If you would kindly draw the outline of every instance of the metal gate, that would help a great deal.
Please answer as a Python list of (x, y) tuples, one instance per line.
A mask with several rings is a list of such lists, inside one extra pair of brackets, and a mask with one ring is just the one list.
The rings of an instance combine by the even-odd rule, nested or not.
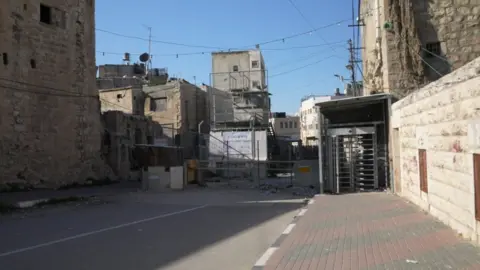
[(333, 179), (333, 185), (332, 190), (336, 193), (354, 192), (374, 190), (378, 189), (378, 174), (377, 155), (378, 151), (377, 142), (376, 129), (372, 126), (366, 127), (338, 128), (327, 130), (327, 149), (329, 164), (329, 179)]

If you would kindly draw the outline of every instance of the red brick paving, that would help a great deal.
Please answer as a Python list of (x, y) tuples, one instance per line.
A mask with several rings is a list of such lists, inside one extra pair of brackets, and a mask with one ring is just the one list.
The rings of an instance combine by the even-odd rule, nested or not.
[(407, 269), (411, 267), (407, 259), (417, 261), (414, 269), (436, 269), (442, 265), (454, 267), (450, 269), (480, 269), (480, 250), (464, 240), (460, 239), (454, 231), (397, 196), (384, 193), (366, 193), (362, 194), (317, 196), (314, 203), (308, 206), (308, 211), (296, 222), (296, 226), (281, 244), (278, 250), (272, 255), (264, 269), (279, 270), (353, 269)]

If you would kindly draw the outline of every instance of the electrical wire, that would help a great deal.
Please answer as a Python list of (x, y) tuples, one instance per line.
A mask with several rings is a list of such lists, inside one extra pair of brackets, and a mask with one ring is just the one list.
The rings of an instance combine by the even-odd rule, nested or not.
[[(311, 59), (311, 57), (319, 55), (327, 51), (331, 51), (330, 50), (328, 47), (326, 50), (321, 50), (307, 55), (303, 57), (296, 58), (293, 60), (287, 62), (283, 62), (280, 64), (275, 65), (269, 68), (271, 71), (271, 69), (275, 69), (283, 66), (291, 64), (293, 62), (300, 62), (302, 61)], [(342, 47), (344, 46), (340, 46), (338, 47)], [(344, 43), (343, 41), (342, 43)]]
[[(278, 42), (284, 42), (287, 40), (313, 33), (311, 32), (316, 32), (320, 30), (339, 25), (340, 24), (349, 21), (349, 18), (344, 20), (340, 20), (320, 27), (313, 28), (310, 30), (287, 36), (280, 38), (278, 38), (267, 41), (245, 46), (227, 48), (210, 46), (185, 44), (174, 42), (158, 40), (151, 40), (152, 43), (159, 43), (173, 45), (188, 47), (195, 48), (204, 48), (222, 50), (233, 50), (245, 48), (251, 48), (257, 46), (265, 45)], [(96, 31), (102, 32), (121, 37), (125, 38), (134, 39), (145, 41), (149, 41), (149, 39), (141, 37), (128, 35), (123, 34), (101, 29), (96, 28)], [(325, 43), (328, 44), (328, 42), (324, 40)]]
[[(319, 47), (333, 45), (339, 44), (345, 42), (343, 41), (337, 41), (339, 42), (334, 42), (326, 44), (318, 44), (302, 46), (289, 47), (285, 48), (263, 48), (262, 51), (283, 51), (288, 50), (303, 49)], [(159, 54), (151, 55), (152, 59), (155, 56), (176, 56), (197, 55), (201, 55), (210, 54), (215, 52), (217, 51), (200, 51), (202, 52), (181, 53)], [(115, 52), (101, 51), (97, 50), (96, 52), (101, 54), (104, 55), (123, 55), (126, 53)], [(144, 53), (142, 53), (130, 53), (130, 55), (140, 55)]]
[[(313, 29), (315, 29), (315, 27), (313, 25), (303, 13), (298, 7), (292, 0), (287, 0), (296, 10), (308, 25)], [(326, 43), (328, 43), (319, 33), (315, 31), (318, 37)], [(334, 47), (330, 47), (332, 51), (336, 52), (335, 48)]]
[(0, 84), (0, 89), (12, 90), (22, 92), (26, 92), (35, 94), (40, 95), (53, 96), (62, 97), (66, 97), (85, 98), (97, 98), (100, 96), (92, 95), (82, 95), (66, 94), (47, 92), (43, 92), (20, 88), (7, 85), (4, 85)]
[(199, 45), (187, 44), (175, 42), (160, 40), (151, 40), (147, 38), (144, 38), (136, 36), (127, 35), (110, 31), (102, 29), (96, 28), (95, 29), (95, 30), (100, 32), (107, 33), (113, 35), (131, 39), (135, 39), (145, 41), (150, 41), (153, 43), (158, 43), (172, 45), (187, 47), (196, 48), (218, 49), (222, 49), (224, 48), (218, 47)]
[(335, 57), (335, 55), (332, 55), (327, 57), (312, 63), (310, 63), (306, 65), (293, 69), (283, 72), (268, 76), (270, 78), (271, 78), (283, 75), (296, 71), (300, 70), (313, 65), (317, 64), (326, 60), (330, 58)]

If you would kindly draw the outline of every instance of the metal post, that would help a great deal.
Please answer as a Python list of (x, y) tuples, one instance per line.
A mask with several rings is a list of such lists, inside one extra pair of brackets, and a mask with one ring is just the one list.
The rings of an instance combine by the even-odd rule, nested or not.
[(291, 157), (292, 153), (291, 154), (292, 150), (292, 147), (290, 143), (288, 146), (288, 157), (290, 169), (290, 186), (293, 186), (293, 180), (294, 164), (292, 162), (292, 155)]
[(319, 122), (318, 137), (318, 148), (319, 168), (319, 185), (320, 185), (319, 189), (319, 193), (322, 194), (324, 193), (324, 188), (323, 167), (323, 137), (322, 139), (323, 133), (322, 131), (323, 127), (323, 116), (321, 113), (321, 108), (322, 107), (318, 106), (317, 121)]
[(257, 172), (258, 178), (260, 181), (260, 167), (259, 152), (259, 142), (257, 139), (256, 143), (256, 147), (257, 161)]
[(230, 163), (229, 165), (229, 143), (230, 142), (226, 141), (227, 151), (227, 178), (228, 180), (230, 176), (229, 167)]
[(340, 182), (340, 178), (339, 180), (340, 174), (340, 153), (339, 140), (339, 136), (335, 136), (335, 146), (336, 144), (335, 151), (335, 158), (336, 168), (335, 172), (336, 188), (336, 192), (337, 194), (340, 193), (340, 186), (339, 188)]

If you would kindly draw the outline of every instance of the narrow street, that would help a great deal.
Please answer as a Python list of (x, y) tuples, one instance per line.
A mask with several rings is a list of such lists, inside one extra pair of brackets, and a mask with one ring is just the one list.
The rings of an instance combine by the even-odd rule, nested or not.
[(249, 269), (276, 238), (304, 204), (304, 198), (278, 194), (264, 194), (257, 190), (205, 189), (198, 189), (177, 193), (152, 194), (142, 193), (110, 197), (84, 205), (57, 206), (52, 208), (36, 210), (30, 213), (0, 216), (0, 269), (47, 269), (58, 270), (69, 269), (73, 270), (88, 269), (142, 269), (146, 270), (163, 269)]

